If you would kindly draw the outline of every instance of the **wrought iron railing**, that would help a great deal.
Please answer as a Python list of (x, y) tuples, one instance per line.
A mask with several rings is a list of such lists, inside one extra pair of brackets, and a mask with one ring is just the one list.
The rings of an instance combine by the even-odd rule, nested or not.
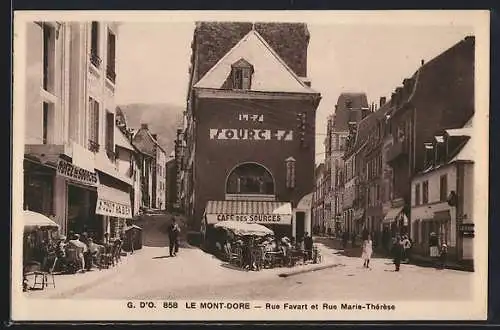
[(96, 54), (95, 53), (91, 53), (90, 56), (90, 60), (93, 65), (97, 68), (100, 68), (101, 62), (102, 64), (102, 59)]

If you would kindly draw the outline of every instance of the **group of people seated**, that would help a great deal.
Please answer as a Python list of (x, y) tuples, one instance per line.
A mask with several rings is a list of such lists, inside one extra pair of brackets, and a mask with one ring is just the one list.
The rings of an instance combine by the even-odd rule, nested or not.
[(81, 235), (76, 233), (70, 232), (68, 237), (61, 235), (55, 247), (57, 260), (60, 260), (63, 265), (65, 261), (71, 262), (68, 252), (72, 248), (76, 250), (76, 256), (78, 263), (76, 271), (84, 272), (90, 270), (94, 267), (101, 267), (101, 254), (107, 249), (105, 248), (111, 249), (112, 245), (121, 245), (121, 239), (117, 239), (110, 243), (109, 233), (104, 233), (102, 242), (96, 242), (93, 237), (86, 232), (82, 233)]
[(235, 247), (241, 247), (243, 263), (242, 267), (251, 270), (258, 270), (258, 265), (255, 257), (256, 253), (252, 253), (252, 251), (259, 251), (265, 253), (274, 254), (282, 256), (284, 260), (292, 260), (292, 252), (300, 253), (304, 261), (311, 260), (313, 259), (313, 241), (311, 236), (309, 236), (307, 232), (304, 237), (297, 239), (295, 237), (289, 238), (285, 236), (280, 238), (273, 236), (258, 237), (252, 236), (245, 236), (238, 238), (232, 242), (228, 238), (224, 241), (221, 247), (224, 251), (225, 257), (229, 260)]

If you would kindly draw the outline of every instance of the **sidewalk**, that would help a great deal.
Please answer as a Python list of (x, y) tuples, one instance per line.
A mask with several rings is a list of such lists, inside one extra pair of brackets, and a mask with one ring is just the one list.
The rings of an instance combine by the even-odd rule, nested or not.
[[(142, 251), (143, 250), (136, 250), (133, 254), (129, 254), (126, 256), (122, 256), (121, 261), (113, 267), (100, 270), (96, 268), (93, 269), (84, 273), (66, 274), (54, 274), (55, 288), (50, 284), (42, 290), (38, 289), (33, 289), (23, 293), (27, 296), (25, 297), (36, 298), (59, 298), (68, 295), (76, 294), (96, 285), (101, 282), (110, 280), (134, 258), (139, 257)], [(29, 276), (28, 283), (30, 287), (33, 286), (34, 276)], [(48, 282), (51, 282), (50, 277)]]
[[(316, 237), (314, 241), (320, 242), (335, 249), (338, 249), (341, 254), (348, 257), (361, 257), (361, 245), (358, 241), (358, 246), (352, 247), (351, 241), (348, 242), (346, 249), (343, 249), (341, 239), (333, 237)], [(410, 264), (423, 267), (436, 267), (436, 262), (433, 258), (414, 254), (410, 258)], [(474, 270), (472, 265), (462, 264), (457, 262), (447, 261), (445, 268), (447, 269), (471, 272), (475, 271)], [(386, 258), (390, 259), (391, 257), (386, 253), (380, 249), (374, 248), (373, 258)]]

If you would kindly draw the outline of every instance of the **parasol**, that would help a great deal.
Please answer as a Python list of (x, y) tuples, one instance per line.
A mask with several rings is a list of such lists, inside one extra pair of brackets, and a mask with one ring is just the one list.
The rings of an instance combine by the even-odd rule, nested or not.
[(254, 223), (250, 223), (233, 221), (222, 221), (215, 224), (213, 228), (223, 228), (233, 233), (238, 236), (261, 236), (274, 235), (273, 231), (265, 226)]
[(24, 210), (23, 212), (24, 228), (27, 229), (50, 228), (58, 229), (59, 225), (55, 222), (46, 216), (42, 214), (35, 212), (27, 210)]

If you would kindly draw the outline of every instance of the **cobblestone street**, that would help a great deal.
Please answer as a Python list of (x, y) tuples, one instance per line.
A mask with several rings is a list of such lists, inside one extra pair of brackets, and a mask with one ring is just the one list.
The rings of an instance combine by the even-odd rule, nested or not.
[(321, 266), (329, 268), (283, 277), (278, 276), (284, 273), (294, 273), (303, 270), (319, 268), (318, 264), (285, 268), (268, 269), (258, 272), (249, 272), (231, 268), (211, 255), (196, 248), (183, 248), (177, 258), (170, 258), (166, 247), (145, 247), (134, 254), (123, 258), (124, 262), (111, 269), (80, 274), (56, 276), (56, 289), (48, 288), (42, 291), (33, 291), (26, 294), (33, 297), (84, 299), (201, 299), (205, 298), (232, 299), (295, 299), (300, 300), (315, 299), (326, 299), (409, 300), (466, 300), (470, 298), (473, 273), (420, 267), (413, 265), (403, 265), (400, 273), (394, 272), (390, 259), (378, 258), (372, 260), (371, 269), (364, 269), (359, 258), (344, 256), (337, 251), (319, 243), (324, 259)]

